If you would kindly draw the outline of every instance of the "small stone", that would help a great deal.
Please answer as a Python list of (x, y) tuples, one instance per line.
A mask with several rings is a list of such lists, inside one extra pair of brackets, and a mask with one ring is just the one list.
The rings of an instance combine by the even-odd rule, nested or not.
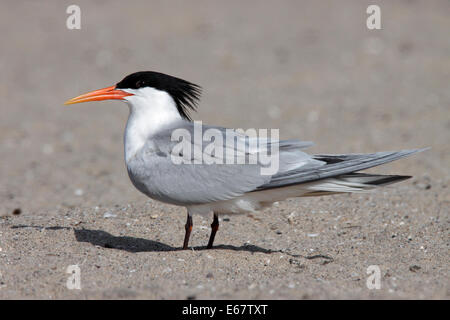
[(152, 218), (150, 219), (155, 219), (159, 217), (157, 216), (159, 215), (155, 214), (150, 216)]
[(112, 218), (116, 217), (116, 215), (110, 212), (105, 212), (103, 216), (105, 218)]
[(409, 267), (409, 270), (412, 272), (416, 272), (420, 270), (421, 268), (421, 267), (417, 265), (413, 265)]
[(354, 281), (359, 281), (361, 280), (358, 273), (354, 272), (351, 274), (351, 280)]
[(318, 233), (310, 233), (306, 235), (309, 237), (316, 237), (320, 234)]
[(289, 224), (292, 224), (290, 225), (294, 224), (294, 219), (296, 215), (296, 212), (292, 212), (288, 215), (287, 219)]
[(20, 215), (22, 212), (20, 208), (17, 208), (13, 210), (12, 214), (15, 215)]
[(427, 190), (431, 189), (431, 181), (429, 177), (427, 175), (419, 180), (412, 183), (416, 186), (416, 188), (423, 190)]
[(210, 279), (213, 278), (213, 275), (210, 271), (206, 276), (206, 278)]
[(80, 189), (76, 189), (74, 193), (76, 196), (81, 196), (85, 193), (84, 192), (83, 190), (79, 188)]
[(416, 187), (423, 190), (427, 190), (431, 189), (431, 185), (427, 183), (418, 183), (417, 182)]

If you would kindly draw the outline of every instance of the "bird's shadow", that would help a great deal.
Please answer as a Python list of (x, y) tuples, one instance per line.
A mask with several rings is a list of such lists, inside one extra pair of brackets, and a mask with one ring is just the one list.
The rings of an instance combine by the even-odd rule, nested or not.
[[(86, 242), (96, 246), (121, 250), (135, 253), (138, 252), (162, 252), (177, 251), (184, 250), (180, 247), (174, 247), (157, 241), (145, 239), (126, 236), (115, 236), (107, 232), (101, 230), (79, 229), (68, 227), (54, 226), (48, 227), (32, 225), (13, 225), (11, 229), (20, 229), (25, 228), (30, 229), (56, 231), (63, 230), (69, 230), (73, 229), (75, 237), (78, 242)], [(245, 244), (239, 247), (231, 245), (217, 245), (208, 250), (220, 249), (223, 250), (246, 251), (253, 253), (264, 253), (268, 254), (282, 251), (267, 249), (249, 244)], [(193, 247), (194, 250), (207, 250), (206, 246), (199, 246), (197, 247)]]
[[(160, 252), (177, 251), (184, 250), (180, 247), (174, 247), (157, 241), (125, 236), (115, 236), (101, 230), (79, 229), (74, 229), (74, 233), (78, 242), (87, 242), (97, 246), (116, 249), (131, 252)], [(212, 250), (216, 249), (240, 251), (267, 253), (272, 253), (276, 251), (259, 247), (254, 245), (245, 244), (245, 245), (239, 247), (230, 245), (220, 245), (214, 246)], [(207, 250), (206, 246), (200, 246), (198, 247), (193, 247), (194, 250)]]

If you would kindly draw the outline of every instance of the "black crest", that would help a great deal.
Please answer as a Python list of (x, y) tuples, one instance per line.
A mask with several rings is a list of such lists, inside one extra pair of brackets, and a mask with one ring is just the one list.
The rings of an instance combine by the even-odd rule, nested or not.
[(174, 100), (181, 116), (190, 121), (189, 111), (195, 111), (197, 108), (197, 104), (201, 94), (201, 87), (197, 85), (175, 77), (161, 73), (150, 71), (141, 71), (128, 75), (116, 85), (116, 89), (137, 89), (145, 87), (149, 87), (168, 92)]

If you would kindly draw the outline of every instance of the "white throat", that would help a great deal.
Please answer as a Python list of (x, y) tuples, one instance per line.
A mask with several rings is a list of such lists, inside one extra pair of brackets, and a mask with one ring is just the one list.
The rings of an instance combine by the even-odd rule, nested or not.
[(173, 99), (167, 92), (148, 87), (137, 89), (120, 89), (134, 95), (124, 98), (129, 106), (130, 111), (125, 131), (124, 140), (125, 161), (128, 162), (144, 145), (148, 139), (162, 128), (174, 121), (182, 119), (178, 111), (175, 103)]

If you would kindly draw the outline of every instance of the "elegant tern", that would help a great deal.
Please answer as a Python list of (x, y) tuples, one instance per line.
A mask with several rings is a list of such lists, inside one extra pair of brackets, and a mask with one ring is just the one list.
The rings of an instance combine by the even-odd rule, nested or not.
[[(213, 131), (215, 135), (215, 142), (219, 141), (216, 135), (231, 137), (232, 143), (224, 143), (211, 153), (211, 140), (192, 138), (196, 133), (196, 123), (191, 120), (189, 112), (196, 109), (201, 91), (200, 86), (175, 77), (152, 71), (131, 73), (115, 85), (87, 93), (69, 100), (65, 104), (116, 99), (123, 101), (129, 106), (129, 115), (124, 136), (125, 161), (130, 179), (136, 188), (153, 199), (188, 208), (183, 249), (187, 249), (193, 223), (192, 214), (213, 214), (212, 230), (207, 248), (212, 248), (215, 236), (219, 226), (219, 214), (245, 213), (258, 211), (278, 201), (293, 197), (317, 196), (342, 193), (362, 192), (410, 178), (411, 176), (367, 174), (360, 171), (405, 157), (425, 149), (419, 149), (363, 154), (330, 154), (310, 155), (300, 150), (312, 143), (295, 140), (281, 140), (250, 136), (237, 131), (215, 126), (200, 126), (200, 135)], [(277, 162), (276, 172), (262, 173), (267, 164), (259, 160), (250, 162), (249, 157), (258, 157), (269, 153)], [(174, 138), (174, 132), (187, 134), (192, 139), (183, 142), (184, 149), (180, 147), (180, 141)]]

